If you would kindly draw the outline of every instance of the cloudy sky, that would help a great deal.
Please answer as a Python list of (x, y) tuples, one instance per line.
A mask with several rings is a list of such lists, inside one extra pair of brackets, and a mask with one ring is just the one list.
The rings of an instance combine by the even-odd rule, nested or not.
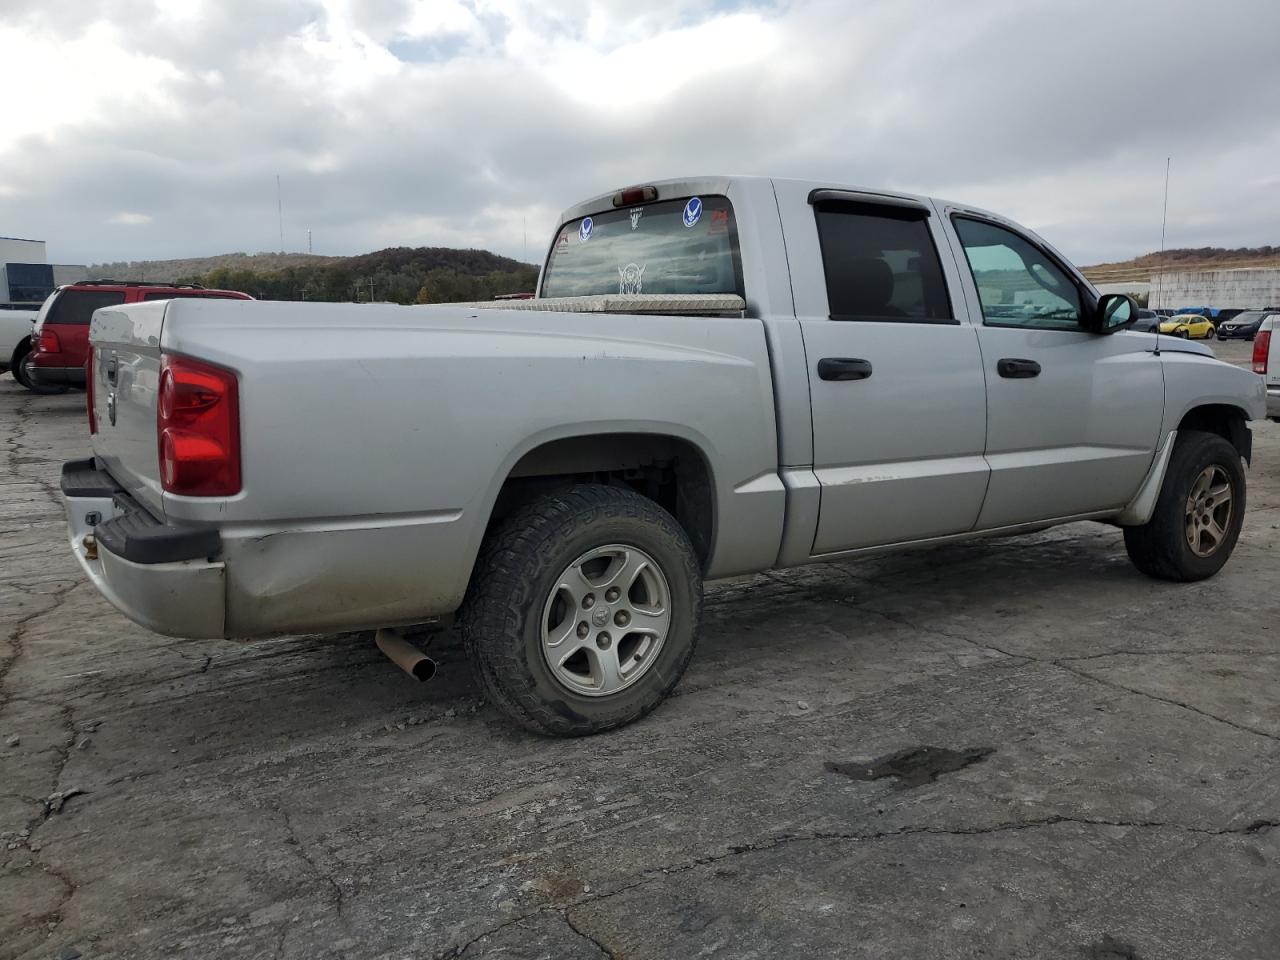
[(941, 195), (995, 209), (1038, 229), (1081, 264), (1157, 249), (1165, 158), (1172, 155), (1169, 246), (1280, 244), (1280, 7), (1278, 0), (883, 0), (181, 0), (0, 0), (0, 66), (7, 124), (0, 146), (0, 235), (45, 238), (57, 262), (92, 262), (278, 250), (276, 175), (282, 179), (285, 248), (305, 251), (310, 228), (316, 253), (353, 254), (392, 245), (477, 246), (520, 257), (538, 259), (560, 209), (590, 193), (667, 176), (725, 172), (807, 177)]

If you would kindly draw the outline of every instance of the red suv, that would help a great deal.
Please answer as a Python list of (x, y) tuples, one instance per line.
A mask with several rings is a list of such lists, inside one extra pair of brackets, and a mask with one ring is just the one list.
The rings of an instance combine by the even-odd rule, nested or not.
[(34, 387), (48, 390), (69, 386), (83, 387), (85, 383), (85, 365), (88, 355), (89, 324), (95, 309), (144, 301), (187, 298), (254, 299), (243, 292), (209, 289), (197, 285), (151, 284), (102, 280), (80, 282), (59, 287), (42, 305), (32, 333), (32, 348), (24, 363), (23, 372)]

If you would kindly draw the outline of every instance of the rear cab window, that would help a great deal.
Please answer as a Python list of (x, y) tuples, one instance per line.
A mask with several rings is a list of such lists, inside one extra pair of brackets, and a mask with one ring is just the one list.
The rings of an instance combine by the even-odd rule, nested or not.
[(954, 324), (955, 320), (939, 256), (928, 224), (929, 212), (922, 208), (837, 199), (815, 201), (815, 212), (828, 296), (830, 318), (842, 321), (935, 323)]
[(731, 204), (723, 195), (681, 198), (616, 209), (569, 221), (560, 228), (549, 253), (539, 295), (543, 298), (613, 294), (734, 294), (745, 297), (736, 225)]
[(47, 324), (88, 325), (95, 309), (124, 304), (126, 293), (121, 290), (85, 290), (70, 289), (60, 291), (55, 295), (42, 321)]

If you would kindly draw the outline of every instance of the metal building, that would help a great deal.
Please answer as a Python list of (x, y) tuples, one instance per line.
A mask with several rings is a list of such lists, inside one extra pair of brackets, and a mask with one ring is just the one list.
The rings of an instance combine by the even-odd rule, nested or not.
[(0, 307), (38, 307), (53, 291), (56, 286), (87, 278), (87, 268), (81, 265), (59, 265), (47, 263), (46, 241), (18, 238), (0, 237)]

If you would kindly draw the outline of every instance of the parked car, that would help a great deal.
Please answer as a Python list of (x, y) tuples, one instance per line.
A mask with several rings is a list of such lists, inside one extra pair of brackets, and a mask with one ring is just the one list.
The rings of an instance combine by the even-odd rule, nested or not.
[(1137, 332), (1154, 333), (1161, 319), (1155, 311), (1140, 308), (1137, 312), (1137, 317), (1132, 324), (1131, 329)]
[(93, 315), (88, 407), (91, 456), (62, 468), (73, 554), (99, 591), (135, 621), (173, 636), (214, 637), (377, 629), (381, 647), (420, 677), (431, 672), (395, 628), (456, 615), (473, 672), (495, 706), (522, 725), (550, 735), (585, 735), (631, 722), (655, 707), (675, 686), (694, 652), (704, 580), (1093, 519), (1119, 525), (1134, 565), (1153, 577), (1184, 582), (1212, 576), (1229, 558), (1241, 526), (1251, 434), (1246, 422), (1265, 413), (1263, 380), (1193, 344), (1128, 333), (1137, 308), (1126, 295), (1102, 295), (1046, 241), (1003, 217), (938, 200), (787, 179), (700, 178), (625, 189), (588, 200), (563, 212), (533, 300), (421, 306), (175, 300), (101, 308)]
[(0, 374), (11, 371), (15, 378), (22, 384), (21, 365), (30, 348), (31, 334), (37, 311), (27, 310), (0, 309)]
[(1257, 333), (1263, 321), (1268, 317), (1280, 312), (1274, 308), (1262, 310), (1241, 312), (1233, 318), (1222, 322), (1217, 325), (1217, 336), (1219, 340), (1236, 339), (1253, 340)]
[(178, 298), (215, 299), (251, 299), (248, 294), (234, 291), (209, 289), (189, 284), (152, 284), (106, 280), (93, 280), (61, 286), (44, 302), (38, 314), (32, 339), (33, 348), (27, 356), (23, 370), (25, 379), (37, 388), (56, 390), (85, 386), (85, 363), (88, 353), (88, 335), (90, 319), (96, 308)]
[(1266, 414), (1273, 421), (1280, 422), (1280, 313), (1269, 315), (1263, 322), (1253, 342), (1252, 367), (1254, 372), (1261, 375), (1265, 383), (1266, 395)]
[(1213, 323), (1203, 316), (1192, 314), (1180, 314), (1169, 318), (1158, 325), (1159, 332), (1186, 339), (1210, 339), (1214, 336), (1215, 330)]

